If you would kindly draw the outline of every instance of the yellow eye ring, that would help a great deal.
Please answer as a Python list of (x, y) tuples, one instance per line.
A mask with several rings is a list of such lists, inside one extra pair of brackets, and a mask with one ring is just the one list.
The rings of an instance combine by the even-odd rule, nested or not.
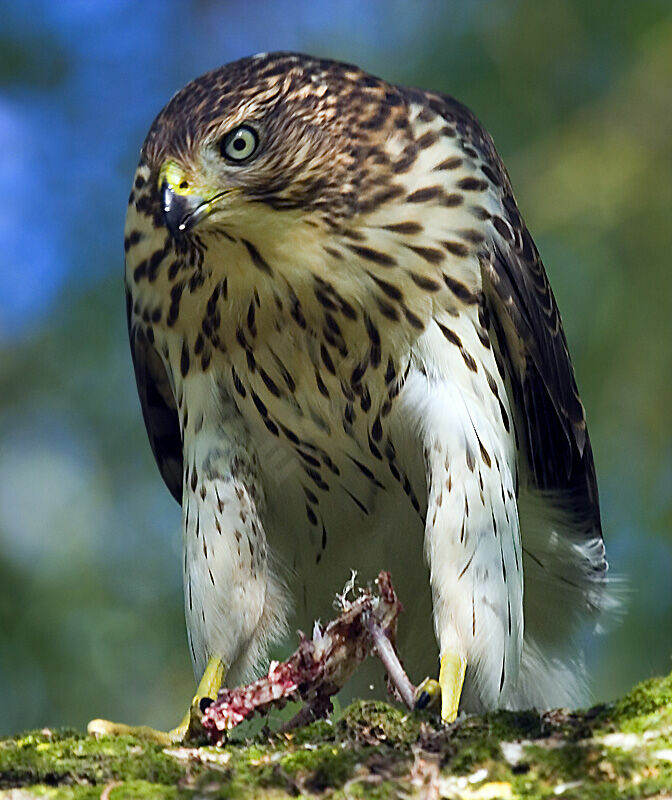
[(249, 159), (257, 149), (259, 141), (256, 131), (248, 125), (241, 125), (224, 136), (220, 142), (220, 152), (223, 157), (228, 160), (235, 163), (240, 163)]

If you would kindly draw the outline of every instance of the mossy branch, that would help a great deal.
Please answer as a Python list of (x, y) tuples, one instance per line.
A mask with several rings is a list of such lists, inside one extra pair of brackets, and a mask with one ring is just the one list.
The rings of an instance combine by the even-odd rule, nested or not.
[(224, 747), (164, 748), (131, 737), (94, 739), (73, 730), (31, 732), (0, 741), (0, 798), (29, 798), (34, 797), (123, 799), (201, 797), (278, 798), (302, 795), (339, 797), (534, 798), (540, 797), (593, 798), (662, 796), (672, 785), (672, 676), (643, 682), (616, 703), (578, 712), (500, 712), (469, 718), (445, 728), (430, 714), (405, 712), (381, 702), (354, 702), (336, 723), (321, 721), (290, 733), (258, 735), (250, 741), (229, 743)]

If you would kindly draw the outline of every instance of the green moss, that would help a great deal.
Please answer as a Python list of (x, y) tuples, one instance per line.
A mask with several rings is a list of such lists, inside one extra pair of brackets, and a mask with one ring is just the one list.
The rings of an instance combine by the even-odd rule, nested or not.
[(289, 753), (281, 758), (279, 762), (283, 769), (290, 774), (317, 772), (325, 776), (324, 786), (341, 784), (349, 776), (353, 762), (353, 753), (334, 744), (324, 744), (308, 749), (304, 749)]
[(531, 745), (526, 748), (526, 756), (535, 766), (535, 775), (543, 781), (555, 781), (570, 782), (585, 779), (590, 771), (591, 762), (594, 758), (593, 754), (584, 746), (573, 744), (566, 744), (560, 748), (554, 743), (549, 746), (541, 746)]
[[(109, 800), (175, 800), (183, 795), (178, 788), (139, 780), (118, 783), (118, 785), (109, 784)], [(37, 785), (23, 788), (20, 795), (9, 795), (17, 800), (29, 800), (29, 798), (38, 798), (42, 800), (99, 800), (106, 786), (84, 785), (79, 785), (51, 787), (43, 785)], [(0, 798), (4, 797), (4, 793), (0, 789)]]
[(107, 785), (110, 800), (154, 798), (284, 798), (292, 796), (368, 797), (384, 799), (412, 793), (411, 777), (425, 763), (439, 770), (456, 798), (494, 780), (509, 785), (515, 797), (551, 798), (558, 788), (563, 798), (637, 798), (661, 793), (672, 784), (672, 678), (647, 680), (615, 704), (582, 712), (522, 713), (499, 712), (471, 718), (446, 728), (430, 713), (413, 714), (379, 701), (354, 702), (335, 723), (323, 721), (286, 733), (259, 732), (250, 740), (232, 740), (223, 748), (164, 749), (132, 737), (92, 739), (75, 731), (32, 732), (0, 741), (0, 790), (23, 786), (30, 796), (72, 800), (99, 798)]
[(272, 737), (272, 741), (280, 746), (291, 744), (295, 746), (307, 743), (313, 743), (325, 741), (334, 741), (335, 733), (334, 725), (328, 720), (319, 720), (308, 725), (294, 729), (285, 734), (278, 734)]
[(109, 795), (110, 800), (148, 800), (156, 798), (165, 798), (165, 800), (173, 800), (173, 798), (178, 798), (181, 794), (176, 786), (168, 786), (163, 784), (157, 787), (156, 783), (140, 780), (133, 780), (125, 782), (120, 786), (112, 788)]
[(361, 798), (366, 798), (366, 800), (399, 800), (399, 798), (414, 796), (407, 785), (400, 785), (400, 781), (380, 779), (378, 776), (373, 776), (373, 778), (369, 777), (358, 780), (354, 779), (349, 782), (347, 786), (347, 791), (337, 792), (332, 796), (338, 800), (353, 800)]
[(665, 717), (672, 722), (672, 674), (664, 678), (652, 678), (637, 685), (630, 692), (608, 709), (607, 714), (609, 723), (621, 725), (628, 722), (632, 724), (629, 729), (645, 730), (652, 714), (661, 719)]
[(449, 752), (448, 761), (451, 771), (459, 775), (468, 773), (487, 762), (496, 761), (501, 757), (500, 742), (534, 739), (542, 735), (542, 718), (537, 712), (496, 712), (477, 717), (469, 718), (453, 729), (447, 735)]
[(336, 725), (336, 737), (341, 741), (374, 742), (388, 741), (409, 746), (415, 743), (419, 735), (423, 721), (436, 721), (436, 717), (423, 713), (412, 713), (394, 707), (382, 701), (356, 701), (345, 710)]
[[(308, 742), (298, 743), (286, 740), (282, 747), (275, 738), (266, 746), (256, 744), (246, 747), (238, 747), (226, 750), (231, 755), (227, 765), (227, 776), (226, 797), (245, 797), (260, 787), (265, 789), (274, 788), (285, 789), (293, 794), (302, 789), (317, 794), (329, 788), (339, 788), (353, 776), (359, 763), (367, 759), (369, 748), (354, 749), (345, 743), (329, 742)], [(210, 773), (201, 776), (200, 785), (212, 779)]]
[(43, 783), (49, 785), (59, 784), (74, 773), (87, 783), (100, 784), (115, 780), (141, 779), (163, 784), (173, 783), (181, 777), (181, 771), (173, 759), (163, 753), (160, 747), (129, 737), (104, 737), (99, 740), (71, 731), (62, 731), (53, 733), (30, 732), (21, 736), (0, 741), (0, 787), (33, 785)]
[[(11, 800), (28, 800), (34, 798), (38, 798), (41, 800), (99, 800), (101, 793), (101, 788), (93, 786), (66, 786), (50, 787), (43, 785), (38, 785), (18, 790), (11, 790), (23, 792), (19, 795), (10, 795)], [(0, 789), (0, 798), (4, 798), (4, 793)]]

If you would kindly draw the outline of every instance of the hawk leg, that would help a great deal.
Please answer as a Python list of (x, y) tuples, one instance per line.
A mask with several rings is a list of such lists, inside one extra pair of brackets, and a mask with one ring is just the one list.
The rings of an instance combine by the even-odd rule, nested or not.
[(456, 653), (448, 652), (441, 657), (439, 679), (425, 678), (417, 688), (415, 704), (416, 708), (424, 708), (437, 704), (440, 698), (441, 704), (441, 718), (443, 722), (448, 723), (454, 722), (457, 716), (464, 680), (467, 662), (465, 658)]
[[(506, 704), (506, 694), (518, 678), (522, 640), (522, 564), (513, 481), (507, 459), (511, 457), (510, 443), (495, 424), (484, 399), (482, 406), (455, 381), (410, 374), (403, 396), (412, 419), (421, 408), (420, 424), (426, 468), (428, 492), (425, 539), (433, 598), (434, 624), (441, 655), (439, 681), (422, 683), (416, 702), (426, 703), (441, 690), (441, 716), (446, 723), (456, 719), (468, 662), (469, 668), (467, 708), (496, 707)], [(468, 342), (469, 326), (459, 328), (462, 339)]]

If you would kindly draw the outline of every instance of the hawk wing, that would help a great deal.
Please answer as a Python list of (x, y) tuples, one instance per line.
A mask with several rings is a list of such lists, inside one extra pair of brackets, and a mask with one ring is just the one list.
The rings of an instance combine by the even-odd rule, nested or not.
[(598, 494), (592, 451), (586, 425), (584, 409), (580, 399), (558, 309), (541, 260), (525, 226), (521, 224), (514, 234), (516, 242), (501, 248), (494, 245), (489, 257), (482, 261), (483, 287), (497, 333), (500, 350), (508, 363), (514, 403), (522, 414), (525, 428), (523, 434), (532, 479), (539, 489), (562, 494), (561, 502), (575, 520), (579, 529), (592, 536), (601, 534)]
[(143, 326), (133, 319), (130, 296), (127, 291), (127, 316), (130, 344), (138, 392), (141, 404), (143, 416), (151, 447), (162, 477), (176, 501), (181, 504), (183, 472), (181, 429), (171, 385), (161, 357), (148, 338)]
[(539, 254), (517, 208), (508, 175), (490, 136), (470, 110), (449, 96), (427, 93), (425, 99), (433, 110), (456, 125), (457, 135), (468, 155), (475, 150), (483, 161), (481, 170), (499, 196), (501, 217), (492, 217), (493, 234), (482, 255), (483, 291), (502, 354), (507, 361), (512, 387), (513, 401), (524, 424), (523, 438), (533, 485), (555, 495), (560, 506), (571, 515), (577, 529), (589, 537), (602, 536), (597, 485), (591, 445), (587, 430), (584, 409), (580, 399), (558, 308)]

